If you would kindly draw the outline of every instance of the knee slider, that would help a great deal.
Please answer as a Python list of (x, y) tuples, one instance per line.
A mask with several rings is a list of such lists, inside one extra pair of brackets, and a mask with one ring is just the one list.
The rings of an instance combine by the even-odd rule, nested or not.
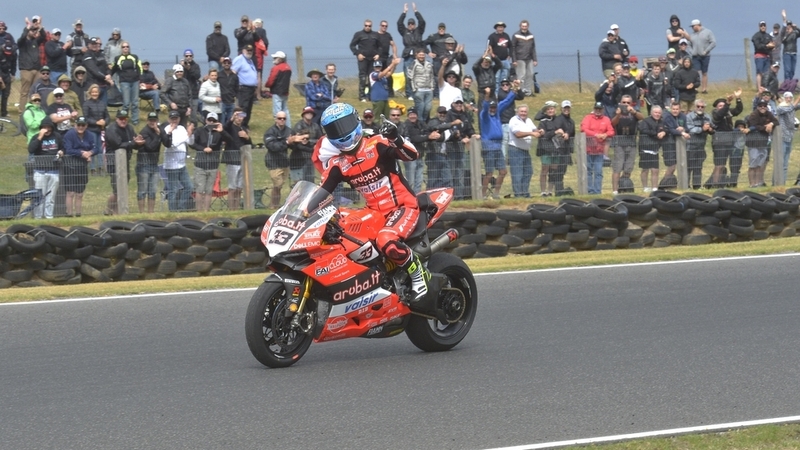
[(384, 246), (381, 250), (389, 259), (396, 263), (400, 264), (405, 262), (410, 257), (411, 251), (409, 247), (405, 244), (399, 241), (391, 240)]

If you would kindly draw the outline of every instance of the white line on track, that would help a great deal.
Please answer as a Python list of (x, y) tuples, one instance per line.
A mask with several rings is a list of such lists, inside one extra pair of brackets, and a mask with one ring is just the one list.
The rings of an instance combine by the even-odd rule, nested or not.
[(561, 447), (616, 442), (636, 439), (673, 436), (683, 434), (709, 432), (723, 431), (768, 424), (780, 424), (800, 422), (800, 416), (790, 416), (777, 418), (747, 421), (672, 429), (599, 437), (525, 445), (488, 449), (486, 450), (530, 450), (547, 449)]
[[(616, 264), (593, 266), (582, 266), (513, 271), (493, 272), (475, 274), (476, 277), (516, 274), (579, 270), (591, 270), (628, 267), (679, 264), (711, 262), (790, 257), (799, 257), (800, 253), (785, 253), (783, 254), (761, 255), (682, 260)], [(203, 294), (217, 294), (233, 292), (245, 292), (254, 290), (258, 287), (246, 288), (211, 290), (176, 292), (124, 295), (100, 297), (88, 297), (64, 299), (24, 302), (0, 303), (0, 307), (7, 306), (26, 306), (57, 303), (125, 299)]]

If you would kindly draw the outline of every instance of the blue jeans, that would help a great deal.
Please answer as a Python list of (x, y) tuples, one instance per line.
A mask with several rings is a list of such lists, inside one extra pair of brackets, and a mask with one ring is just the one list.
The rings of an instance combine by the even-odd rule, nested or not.
[(64, 72), (51, 71), (50, 76), (51, 83), (56, 84), (54, 85), (58, 86), (58, 77), (66, 73)]
[(603, 154), (591, 155), (587, 154), (587, 185), (589, 194), (600, 194), (602, 190), (603, 172), (603, 165), (604, 159)]
[(784, 184), (788, 180), (787, 176), (790, 157), (792, 149), (792, 141), (788, 142), (783, 142), (784, 156), (783, 170), (784, 178)]
[(413, 65), (415, 58), (413, 54), (405, 58), (404, 57), (403, 70), (405, 77), (406, 81), (405, 90), (406, 97), (413, 97), (414, 93), (411, 88), (411, 85), (407, 69)]
[(101, 133), (89, 130), (86, 131), (93, 135), (95, 140), (94, 155), (89, 163), (89, 169), (94, 171), (98, 169), (105, 168), (105, 164), (103, 162), (104, 156), (102, 147), (103, 143), (101, 140)]
[(235, 107), (235, 103), (221, 103), (221, 107), (222, 111), (220, 119), (220, 123), (226, 124), (231, 118), (233, 114)]
[(432, 106), (433, 95), (433, 91), (419, 91), (413, 93), (414, 101), (414, 108), (417, 110), (418, 116), (421, 120), (425, 121), (429, 120)]
[(510, 73), (511, 61), (508, 59), (501, 61), (502, 65), (500, 69), (496, 72), (495, 76), (496, 80), (495, 92), (499, 92), (500, 88), (500, 84), (502, 80), (508, 78)]
[(444, 187), (452, 187), (452, 175), (445, 154), (429, 152), (426, 157), (427, 169), (427, 189), (434, 189)]
[(797, 59), (797, 53), (783, 53), (783, 57), (784, 79), (786, 80), (795, 78), (794, 77)]
[(126, 109), (133, 124), (138, 124), (139, 120), (139, 84), (137, 80), (136, 82), (120, 82), (119, 86), (123, 99), (123, 109)]
[(146, 198), (155, 199), (157, 190), (157, 182), (159, 177), (158, 172), (158, 164), (152, 164), (146, 165), (142, 164), (137, 164), (135, 168), (137, 179), (137, 200), (142, 200)]
[(446, 158), (452, 177), (452, 186), (454, 189), (454, 199), (461, 200), (469, 198), (468, 192), (465, 183), (465, 153), (463, 147), (464, 144), (460, 143), (454, 144), (448, 144)]
[(153, 90), (141, 91), (139, 94), (140, 97), (150, 99), (153, 103), (154, 111), (158, 112), (160, 109), (160, 99), (159, 90)]
[(423, 174), (425, 165), (422, 158), (418, 158), (417, 160), (411, 161), (403, 161), (403, 165), (404, 175), (415, 194), (422, 192)]
[(290, 177), (292, 186), (301, 180), (306, 181), (313, 183), (315, 181), (315, 177), (316, 171), (314, 166), (309, 159), (301, 168), (295, 169), (290, 169)]
[(168, 201), (168, 206), (170, 211), (185, 211), (191, 209), (191, 203), (192, 193), (194, 189), (189, 172), (185, 166), (179, 169), (166, 169), (167, 179)]
[(276, 95), (272, 94), (273, 112), (273, 117), (280, 111), (285, 112), (287, 117), (286, 124), (287, 127), (291, 128), (291, 124), (289, 111), (288, 106), (288, 95), (284, 96)]
[(533, 174), (533, 169), (532, 162), (529, 150), (524, 150), (509, 144), (508, 151), (508, 157), (511, 177), (512, 189), (515, 197), (530, 197), (530, 184)]

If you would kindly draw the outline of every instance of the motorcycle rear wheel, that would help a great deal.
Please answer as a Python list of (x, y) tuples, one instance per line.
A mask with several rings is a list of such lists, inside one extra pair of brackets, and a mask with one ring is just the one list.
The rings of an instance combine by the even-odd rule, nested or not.
[(247, 342), (251, 352), (256, 359), (265, 366), (273, 368), (287, 367), (295, 363), (305, 354), (313, 340), (311, 336), (289, 326), (292, 317), (286, 317), (286, 310), (288, 302), (287, 293), (283, 285), (278, 283), (263, 283), (254, 294), (247, 309), (245, 327)]
[[(476, 285), (473, 274), (466, 264), (459, 258), (449, 253), (436, 253), (428, 261), (428, 271), (445, 275), (449, 281), (448, 287), (460, 290), (464, 297), (463, 313), (455, 323), (443, 323), (438, 320), (412, 315), (406, 328), (406, 333), (411, 342), (420, 349), (427, 352), (445, 351), (454, 347), (464, 339), (469, 331), (474, 320), (477, 311), (478, 297)], [(446, 294), (440, 294), (440, 298)]]

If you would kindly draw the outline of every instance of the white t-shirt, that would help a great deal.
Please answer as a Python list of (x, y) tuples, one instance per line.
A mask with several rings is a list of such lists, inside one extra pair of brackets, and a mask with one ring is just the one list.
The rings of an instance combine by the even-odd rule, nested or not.
[(458, 99), (463, 99), (461, 91), (458, 87), (451, 85), (445, 81), (442, 85), (439, 86), (439, 106), (445, 106), (450, 111), (452, 103)]
[(509, 122), (509, 145), (525, 150), (529, 150), (531, 146), (532, 136), (526, 136), (521, 138), (515, 137), (515, 132), (522, 131), (527, 132), (531, 132), (537, 129), (532, 120), (528, 118), (524, 121), (521, 120), (519, 116), (515, 115)]
[[(187, 150), (186, 146), (188, 142), (190, 145), (193, 141), (193, 136), (190, 136), (187, 131), (183, 126), (179, 125), (172, 131), (172, 146), (165, 149), (164, 152), (164, 168), (172, 170), (185, 167), (186, 155)], [(170, 127), (167, 124), (167, 129)]]

